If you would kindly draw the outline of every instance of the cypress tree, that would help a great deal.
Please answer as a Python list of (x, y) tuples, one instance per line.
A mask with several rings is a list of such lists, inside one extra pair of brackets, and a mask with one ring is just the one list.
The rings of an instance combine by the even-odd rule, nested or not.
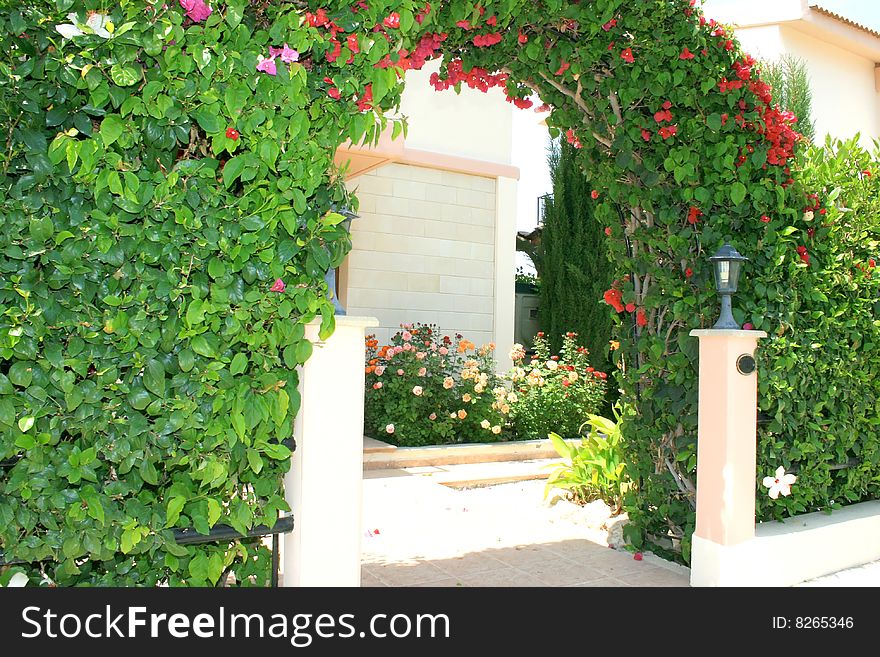
[(541, 275), (539, 323), (547, 336), (554, 352), (559, 350), (564, 332), (578, 333), (578, 343), (589, 349), (591, 366), (608, 373), (610, 367), (609, 350), (612, 323), (608, 307), (603, 303), (603, 292), (609, 288), (613, 279), (611, 265), (606, 255), (604, 227), (594, 218), (594, 200), (587, 180), (577, 160), (577, 152), (570, 144), (552, 141), (547, 152), (554, 196), (547, 199), (541, 236), (543, 256)]

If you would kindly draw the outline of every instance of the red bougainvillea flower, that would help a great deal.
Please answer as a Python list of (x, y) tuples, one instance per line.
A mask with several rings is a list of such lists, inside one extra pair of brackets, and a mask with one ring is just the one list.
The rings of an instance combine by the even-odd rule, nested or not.
[(732, 40), (726, 40), (724, 44), (724, 49), (728, 51), (730, 51), (734, 49), (734, 45)]
[(602, 25), (602, 29), (607, 32), (617, 25), (617, 19), (612, 19)]
[(472, 39), (473, 44), (478, 47), (488, 47), (499, 43), (502, 39), (502, 33), (489, 33), (491, 34), (477, 35)]
[(664, 126), (658, 131), (660, 135), (663, 139), (666, 139), (673, 136), (677, 134), (677, 125), (671, 125), (669, 126)]
[(596, 190), (592, 190), (591, 193), (591, 198), (595, 200), (596, 199), (599, 197), (599, 192)]
[(609, 226), (604, 229), (605, 235), (610, 237), (612, 234), (612, 230)]
[(690, 278), (693, 276), (693, 272), (691, 268), (686, 268), (684, 273), (685, 277), (689, 279)]
[(567, 61), (563, 60), (559, 68), (555, 73), (556, 76), (561, 75), (567, 70), (570, 68), (570, 64)]
[(800, 257), (803, 262), (808, 265), (810, 264), (810, 259), (809, 254), (805, 246), (798, 246), (796, 250)]
[(469, 21), (465, 20), (461, 20), (456, 22), (456, 26), (460, 28), (466, 30), (468, 30), (473, 29), (472, 28)]
[(642, 561), (643, 559), (643, 554), (640, 552), (636, 552), (633, 556), (634, 560), (638, 561)]
[(631, 313), (635, 311), (636, 307), (635, 304), (631, 303), (627, 303), (625, 307), (626, 311)]
[(274, 283), (270, 289), (271, 292), (283, 293), (285, 290), (285, 284), (282, 279), (278, 278)]
[(678, 58), (681, 60), (691, 60), (696, 56), (692, 53), (691, 53), (687, 47), (684, 47)]
[(868, 266), (871, 270), (872, 269), (876, 267), (876, 261), (874, 258), (870, 258), (868, 261)]
[(568, 387), (572, 384), (571, 383), (567, 378), (565, 379), (563, 379), (562, 383), (563, 387)]
[(331, 87), (327, 92), (328, 96), (336, 100), (340, 100), (340, 94), (339, 90), (335, 87)]
[(699, 217), (703, 215), (703, 213), (698, 207), (691, 206), (688, 212), (687, 220), (689, 224), (694, 225), (699, 221)]
[(236, 128), (228, 127), (225, 134), (227, 138), (234, 140), (238, 140), (240, 135)]
[(306, 11), (305, 18), (306, 22), (312, 27), (320, 27), (326, 25), (329, 21), (329, 20), (324, 9), (320, 7), (315, 14)]
[(273, 76), (277, 74), (277, 70), (275, 61), (275, 57), (265, 58), (260, 55), (258, 62), (256, 66), (256, 70), (266, 73)]
[(528, 40), (529, 40), (527, 35), (521, 31), (519, 31), (518, 36), (518, 41), (520, 44), (524, 44), (528, 42)]
[(662, 110), (658, 110), (654, 115), (654, 120), (658, 123), (667, 122), (671, 122), (673, 119), (670, 109), (668, 107), (664, 107)]
[(868, 177), (872, 176), (872, 172), (870, 170), (866, 169), (867, 170), (863, 170), (862, 173), (864, 176), (868, 176)]
[(366, 84), (364, 92), (357, 102), (357, 105), (360, 111), (367, 111), (372, 109), (373, 94), (372, 91), (372, 84)]
[(753, 330), (754, 327), (753, 324), (749, 323), (744, 323), (742, 327), (744, 331), (745, 330)]
[(383, 20), (383, 25), (389, 28), (394, 29), (398, 29), (400, 25), (400, 14), (397, 12), (393, 12)]
[(493, 15), (493, 16), (486, 20), (486, 24), (491, 26), (495, 26), (497, 23), (497, 17)]
[(578, 149), (582, 148), (582, 144), (577, 137), (573, 129), (569, 129), (566, 133), (567, 140), (574, 148)]
[(644, 308), (639, 308), (636, 314), (636, 322), (639, 327), (645, 327), (647, 324), (647, 319)]
[(766, 215), (762, 215), (760, 219), (761, 222), (765, 223), (769, 223), (771, 220), (771, 218), (770, 217)]
[(200, 22), (205, 20), (212, 14), (212, 9), (202, 0), (179, 0), (180, 6), (184, 9), (186, 16), (195, 22)]
[(357, 34), (351, 34), (347, 37), (346, 44), (347, 48), (353, 53), (356, 54), (360, 52), (359, 43)]
[(626, 48), (621, 51), (620, 55), (623, 60), (628, 63), (634, 63), (634, 59), (633, 54), (631, 48)]
[(612, 306), (617, 312), (621, 312), (625, 309), (622, 303), (622, 295), (619, 290), (612, 288), (604, 292), (603, 297), (605, 303)]

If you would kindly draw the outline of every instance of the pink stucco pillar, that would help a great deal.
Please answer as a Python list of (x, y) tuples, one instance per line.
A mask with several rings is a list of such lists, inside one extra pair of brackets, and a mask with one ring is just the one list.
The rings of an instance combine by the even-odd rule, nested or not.
[(758, 340), (767, 334), (762, 331), (704, 329), (692, 331), (689, 335), (699, 337), (699, 400), (697, 460), (696, 522), (692, 554), (692, 585), (727, 585), (735, 574), (728, 569), (734, 562), (724, 556), (733, 554), (732, 548), (750, 541), (755, 535), (757, 376), (754, 355)]

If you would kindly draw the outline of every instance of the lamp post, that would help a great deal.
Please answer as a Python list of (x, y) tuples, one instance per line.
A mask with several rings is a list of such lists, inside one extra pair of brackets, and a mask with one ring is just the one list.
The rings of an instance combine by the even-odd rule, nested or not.
[(732, 314), (731, 296), (737, 291), (738, 282), (743, 262), (749, 260), (726, 242), (709, 260), (713, 262), (714, 269), (716, 290), (721, 298), (721, 308), (720, 317), (712, 329), (730, 329), (737, 330), (741, 328), (736, 322)]

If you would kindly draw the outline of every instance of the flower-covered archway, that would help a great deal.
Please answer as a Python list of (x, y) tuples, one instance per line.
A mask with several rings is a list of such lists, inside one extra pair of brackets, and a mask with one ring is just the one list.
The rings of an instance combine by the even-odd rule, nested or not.
[[(401, 130), (387, 114), (399, 104), (405, 71), (444, 58), (433, 87), (501, 88), (516, 107), (546, 112), (549, 127), (579, 148), (609, 236), (608, 250), (621, 275), (604, 299), (619, 321), (618, 380), (638, 413), (626, 431), (631, 472), (637, 483), (629, 508), (640, 540), (648, 533), (690, 536), (696, 431), (696, 346), (687, 329), (709, 325), (716, 308), (706, 257), (727, 238), (752, 261), (738, 303), (741, 319), (759, 328), (786, 315), (778, 292), (807, 286), (811, 257), (822, 257), (834, 209), (807, 198), (793, 178), (794, 118), (775, 108), (751, 58), (743, 54), (728, 28), (705, 20), (693, 0), (650, 2), (544, 0), (398, 0), (312, 1), (122, 0), (113, 6), (64, 0), (32, 3), (3, 15), (0, 106), (11, 122), (2, 162), (4, 201), (0, 344), (0, 461), (7, 463), (0, 498), (3, 549), (25, 561), (45, 563), (57, 583), (216, 583), (233, 564), (266, 562), (255, 545), (181, 547), (174, 544), (170, 529), (228, 524), (240, 531), (273, 520), (285, 503), (278, 491), (291, 454), (284, 444), (299, 406), (296, 369), (312, 352), (303, 325), (320, 316), (324, 336), (335, 327), (323, 273), (341, 262), (351, 244), (335, 210), (353, 203), (332, 164), (339, 145), (375, 141), (384, 129)], [(530, 107), (535, 92), (545, 105)]]

